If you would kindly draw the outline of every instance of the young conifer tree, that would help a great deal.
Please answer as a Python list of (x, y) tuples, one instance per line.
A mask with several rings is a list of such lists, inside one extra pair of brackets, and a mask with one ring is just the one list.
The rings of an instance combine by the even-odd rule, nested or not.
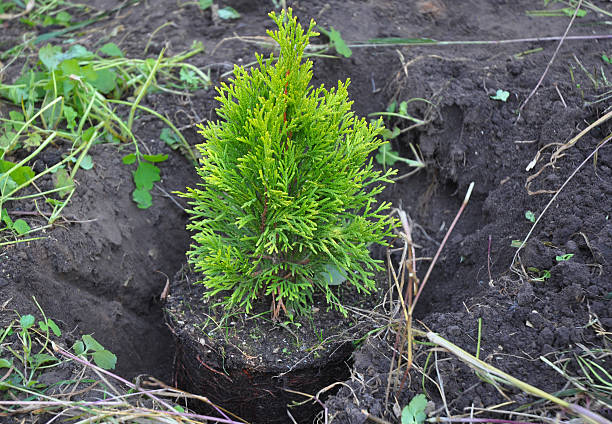
[(235, 66), (233, 79), (218, 88), (220, 107), (216, 110), (220, 120), (198, 127), (206, 142), (198, 146), (202, 156), (198, 172), (202, 179), (197, 188), (188, 188), (183, 196), (191, 199), (191, 221), (187, 228), (195, 232), (189, 257), (196, 270), (202, 273), (208, 297), (222, 292), (226, 308), (239, 307), (249, 312), (255, 299), (262, 296), (271, 297), (273, 317), (277, 318), (282, 308), (288, 314), (309, 312), (314, 290), (322, 290), (328, 302), (343, 310), (331, 286), (346, 281), (366, 293), (374, 287), (373, 274), (381, 265), (369, 255), (368, 246), (374, 243), (383, 244), (395, 223), (385, 212), (390, 205), (376, 202), (375, 197), (383, 188), (381, 183), (388, 182), (392, 171), (384, 173), (374, 170), (369, 154), (383, 143), (379, 136), (382, 130), (381, 123), (369, 124), (353, 114), (347, 92), (348, 81), (328, 91), (323, 86), (315, 88), (309, 85), (312, 75), (312, 61), (301, 61), (310, 36), (317, 36), (312, 20), (306, 33), (290, 10), (277, 15), (273, 12), (269, 16), (278, 24), (278, 30), (267, 32), (280, 46), (280, 57), (257, 55), (258, 66), (250, 70)]

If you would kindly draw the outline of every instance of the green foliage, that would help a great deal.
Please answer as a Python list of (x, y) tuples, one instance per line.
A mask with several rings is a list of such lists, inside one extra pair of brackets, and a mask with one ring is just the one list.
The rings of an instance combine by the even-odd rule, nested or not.
[(239, 19), (241, 15), (240, 14), (240, 13), (233, 8), (229, 6), (220, 9), (218, 9), (217, 14), (220, 18), (226, 20), (230, 20)]
[[(431, 102), (425, 99), (419, 98), (413, 98), (407, 101), (401, 101), (399, 104), (395, 101), (391, 102), (385, 112), (377, 112), (369, 114), (369, 116), (385, 116), (389, 119), (399, 118), (401, 123), (405, 120), (413, 122), (413, 126), (401, 129), (396, 125), (393, 125), (392, 130), (384, 128), (382, 135), (385, 140), (392, 140), (397, 138), (404, 132), (414, 127), (426, 124), (427, 122), (421, 119), (415, 118), (408, 113), (408, 104), (417, 101), (425, 102), (433, 106)], [(391, 149), (391, 145), (387, 144), (380, 146), (375, 158), (377, 162), (385, 168), (394, 164), (399, 161), (404, 163), (415, 169), (411, 172), (402, 176), (401, 178), (408, 176), (426, 166), (424, 161), (419, 153), (412, 143), (408, 143), (413, 155), (414, 159), (410, 159), (400, 156), (398, 152)]]
[[(413, 160), (405, 158), (400, 156), (398, 152), (392, 150), (389, 144), (384, 144), (379, 148), (378, 152), (375, 157), (378, 163), (384, 166), (389, 166), (394, 165), (397, 161), (403, 162), (407, 164), (412, 167), (421, 168), (425, 166), (423, 162), (419, 160)], [(409, 146), (413, 147), (412, 145)]]
[(383, 129), (379, 121), (371, 124), (354, 116), (347, 92), (348, 81), (330, 90), (308, 86), (312, 77), (312, 62), (301, 59), (310, 37), (315, 35), (313, 21), (305, 32), (290, 10), (279, 15), (270, 14), (280, 29), (268, 33), (280, 46), (280, 57), (257, 55), (258, 66), (248, 71), (240, 67), (234, 68), (234, 79), (218, 88), (220, 106), (216, 111), (221, 120), (199, 128), (206, 141), (198, 147), (203, 157), (198, 172), (203, 181), (199, 188), (190, 188), (181, 195), (190, 199), (192, 221), (187, 227), (194, 232), (190, 261), (202, 274), (208, 297), (223, 293), (225, 308), (238, 307), (250, 312), (255, 298), (265, 295), (289, 308), (289, 313), (308, 313), (314, 290), (324, 292), (327, 301), (343, 311), (331, 286), (345, 276), (346, 281), (366, 293), (374, 288), (373, 273), (381, 264), (369, 256), (368, 246), (375, 243), (385, 244), (384, 237), (390, 234), (395, 221), (385, 213), (390, 205), (377, 203), (375, 198), (394, 171), (376, 172), (368, 155), (384, 143), (379, 137)]
[[(65, 49), (60, 46), (48, 44), (40, 48), (37, 61), (32, 68), (25, 68), (13, 84), (0, 84), (0, 96), (13, 102), (18, 110), (9, 110), (8, 117), (0, 117), (0, 211), (5, 202), (32, 198), (32, 194), (19, 197), (18, 193), (46, 174), (53, 174), (54, 189), (35, 195), (53, 207), (48, 219), (49, 224), (54, 223), (75, 192), (75, 176), (79, 169), (91, 169), (94, 165), (92, 158), (87, 152), (94, 143), (111, 142), (132, 142), (139, 164), (144, 161), (143, 169), (137, 171), (139, 184), (133, 197), (139, 207), (144, 208), (151, 206), (152, 199), (149, 186), (159, 179), (159, 168), (152, 163), (162, 161), (162, 157), (142, 155), (132, 129), (136, 108), (158, 117), (167, 125), (174, 149), (179, 149), (195, 161), (195, 156), (187, 142), (177, 129), (166, 117), (151, 109), (139, 104), (146, 92), (154, 91), (176, 92), (172, 88), (193, 90), (206, 87), (209, 82), (208, 76), (184, 60), (203, 51), (202, 43), (194, 43), (190, 50), (165, 59), (161, 52), (157, 59), (127, 59), (115, 43), (106, 43), (93, 52), (78, 44)], [(36, 174), (28, 165), (55, 139), (63, 140), (63, 145), (70, 146), (58, 163)], [(23, 219), (7, 225), (6, 220), (0, 231), (7, 229), (20, 236), (31, 231)], [(128, 123), (115, 113), (115, 103), (130, 107)], [(130, 93), (137, 98), (132, 101), (118, 100)], [(11, 162), (14, 157), (23, 158), (18, 162)], [(12, 243), (0, 240), (0, 246)]]
[(136, 170), (132, 171), (134, 183), (136, 187), (132, 194), (132, 198), (139, 208), (144, 209), (149, 208), (152, 204), (152, 196), (150, 193), (153, 188), (153, 183), (161, 180), (160, 175), (161, 171), (154, 163), (161, 162), (167, 160), (168, 156), (160, 154), (158, 155), (143, 155), (140, 161), (139, 156), (135, 154), (129, 154), (123, 157), (123, 164), (134, 164), (138, 159), (138, 165)]
[(409, 404), (403, 408), (401, 415), (401, 424), (422, 424), (426, 418), (425, 409), (427, 405), (427, 400), (424, 394), (420, 394), (413, 397)]
[(117, 361), (116, 355), (107, 350), (90, 335), (83, 335), (80, 340), (74, 343), (73, 348), (74, 352), (79, 356), (91, 356), (97, 366), (107, 370), (114, 369)]
[(330, 30), (325, 30), (324, 28), (318, 27), (319, 31), (329, 38), (331, 46), (335, 49), (337, 53), (347, 58), (352, 57), (352, 51), (346, 44), (339, 31), (330, 26)]
[(507, 91), (506, 90), (498, 89), (496, 92), (496, 94), (492, 96), (490, 96), (491, 99), (500, 101), (505, 102), (508, 100), (510, 93)]
[(567, 261), (573, 257), (575, 255), (573, 254), (564, 254), (562, 255), (557, 255), (555, 258), (557, 262), (562, 262)]
[(530, 210), (527, 210), (525, 213), (525, 217), (529, 222), (533, 223), (536, 221), (536, 217), (534, 213)]

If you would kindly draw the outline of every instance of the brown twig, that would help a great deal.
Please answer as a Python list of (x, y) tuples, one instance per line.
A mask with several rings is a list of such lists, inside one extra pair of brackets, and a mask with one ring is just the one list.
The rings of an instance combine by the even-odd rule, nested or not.
[(474, 186), (474, 181), (469, 186), (466, 194), (462, 204), (458, 212), (450, 226), (432, 261), (421, 284), (417, 293), (414, 298), (413, 303), (410, 308), (410, 315), (413, 316), (414, 309), (423, 290), (434, 267), (444, 247), (458, 220), (468, 203)]

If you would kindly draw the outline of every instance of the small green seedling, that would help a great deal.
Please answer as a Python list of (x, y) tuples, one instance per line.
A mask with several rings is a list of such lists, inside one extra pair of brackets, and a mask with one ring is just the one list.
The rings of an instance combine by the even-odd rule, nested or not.
[(213, 2), (213, 0), (199, 0), (198, 5), (199, 3), (199, 7), (203, 10), (206, 10), (212, 6)]
[(414, 397), (402, 410), (401, 415), (401, 424), (422, 424), (427, 417), (425, 411), (427, 404), (427, 400), (424, 394), (419, 394)]
[(537, 277), (531, 278), (531, 281), (543, 282), (551, 277), (551, 272), (548, 270), (539, 270), (538, 268), (534, 267), (528, 267), (527, 270), (528, 271), (537, 275)]
[(114, 369), (117, 361), (117, 356), (107, 350), (90, 335), (83, 335), (80, 340), (74, 343), (73, 349), (77, 356), (91, 356), (97, 366), (103, 369), (108, 370)]
[(241, 15), (238, 11), (233, 8), (229, 6), (225, 6), (227, 7), (222, 8), (217, 11), (217, 15), (222, 19), (227, 20), (232, 20), (239, 19)]
[[(390, 144), (385, 144), (379, 147), (378, 153), (375, 157), (376, 161), (385, 168), (394, 164), (399, 161), (407, 164), (415, 169), (405, 176), (411, 174), (426, 166), (424, 161), (412, 143), (408, 143), (415, 159), (408, 159), (400, 156), (398, 152), (392, 150)], [(428, 100), (418, 98), (414, 98), (407, 101), (403, 101), (399, 103), (399, 109), (396, 101), (391, 102), (385, 112), (378, 112), (367, 115), (370, 116), (382, 116), (395, 117), (411, 121), (416, 125), (424, 125), (426, 122), (421, 119), (415, 118), (408, 113), (408, 104), (414, 101), (422, 101), (431, 104)], [(383, 140), (391, 140), (397, 138), (401, 133), (410, 128), (410, 127), (400, 130), (399, 126), (394, 126), (392, 130), (385, 128), (382, 133)]]
[(1, 221), (5, 226), (7, 230), (14, 231), (18, 235), (24, 235), (28, 233), (31, 229), (29, 225), (26, 221), (22, 219), (18, 219), (14, 221), (11, 219), (6, 209), (7, 208), (3, 208), (0, 213), (1, 217)]
[(499, 89), (495, 92), (497, 93), (493, 96), (490, 96), (491, 99), (500, 101), (505, 102), (508, 100), (510, 94), (508, 91), (500, 89)]
[(557, 255), (555, 258), (557, 262), (562, 262), (567, 261), (573, 257), (575, 255), (573, 254), (564, 254), (562, 255)]
[(337, 53), (347, 58), (352, 57), (352, 50), (346, 44), (339, 31), (330, 26), (330, 31), (320, 27), (317, 27), (320, 32), (327, 36), (330, 41), (330, 45), (335, 49)]
[(605, 63), (610, 64), (612, 64), (612, 59), (605, 54), (602, 54), (602, 59)]
[(138, 165), (136, 170), (132, 171), (134, 183), (136, 187), (132, 194), (132, 200), (136, 203), (138, 208), (145, 209), (152, 206), (152, 197), (151, 192), (154, 183), (161, 180), (159, 167), (154, 164), (168, 160), (168, 155), (159, 154), (157, 155), (149, 155), (127, 154), (122, 160), (124, 164), (129, 165), (138, 161)]
[[(384, 144), (379, 148), (378, 152), (375, 157), (376, 161), (380, 164), (384, 166), (390, 166), (394, 165), (398, 161), (405, 163), (412, 167), (419, 168), (425, 167), (425, 165), (422, 161), (418, 161), (409, 159), (399, 156), (399, 153), (391, 149), (390, 144)], [(419, 156), (411, 142), (409, 145), (415, 157)]]
[(525, 213), (525, 217), (529, 222), (534, 223), (536, 219), (536, 217), (534, 213), (532, 211), (528, 210)]

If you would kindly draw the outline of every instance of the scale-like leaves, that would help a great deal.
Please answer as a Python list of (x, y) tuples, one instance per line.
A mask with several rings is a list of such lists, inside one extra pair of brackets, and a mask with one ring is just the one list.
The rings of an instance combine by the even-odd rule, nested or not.
[(301, 60), (309, 38), (318, 35), (314, 30), (314, 20), (305, 31), (290, 10), (279, 15), (271, 14), (279, 29), (268, 33), (280, 46), (280, 57), (256, 55), (258, 66), (248, 71), (241, 67), (235, 67), (233, 79), (218, 88), (219, 120), (199, 127), (206, 142), (198, 146), (202, 156), (199, 173), (203, 183), (197, 188), (189, 188), (183, 196), (191, 199), (191, 222), (187, 227), (194, 232), (190, 261), (203, 275), (202, 282), (208, 289), (208, 295), (224, 294), (227, 308), (242, 307), (248, 312), (257, 296), (263, 294), (282, 302), (295, 312), (308, 312), (314, 290), (322, 290), (329, 302), (339, 303), (333, 287), (345, 281), (366, 292), (374, 288), (373, 271), (381, 265), (370, 257), (368, 246), (374, 243), (384, 244), (395, 222), (386, 214), (387, 204), (376, 204), (375, 198), (394, 171), (380, 172), (374, 170), (369, 154), (385, 142), (379, 137), (383, 129), (379, 121), (371, 125), (353, 114), (348, 96), (348, 81), (330, 89), (311, 87), (312, 62)]

